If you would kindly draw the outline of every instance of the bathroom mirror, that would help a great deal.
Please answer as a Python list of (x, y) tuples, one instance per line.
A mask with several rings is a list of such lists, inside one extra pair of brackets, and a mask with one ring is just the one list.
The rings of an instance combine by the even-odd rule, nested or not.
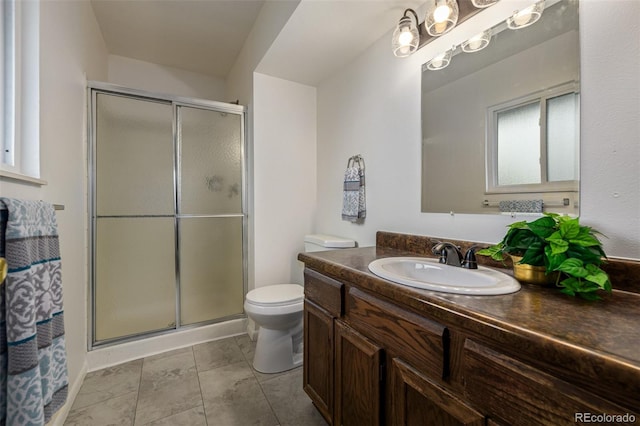
[(538, 211), (541, 204), (544, 211), (577, 214), (579, 205), (579, 101), (580, 93), (578, 0), (548, 0), (541, 18), (532, 25), (515, 30), (509, 29), (504, 22), (491, 29), (491, 41), (487, 47), (475, 53), (465, 53), (458, 45), (448, 66), (440, 70), (429, 70), (425, 64), (422, 69), (422, 211), (438, 213), (504, 213), (516, 211)]

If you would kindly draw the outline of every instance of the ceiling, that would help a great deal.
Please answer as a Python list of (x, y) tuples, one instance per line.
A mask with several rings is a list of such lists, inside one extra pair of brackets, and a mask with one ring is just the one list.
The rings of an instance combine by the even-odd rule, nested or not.
[(162, 65), (183, 69), (221, 78), (225, 78), (235, 61), (262, 7), (264, 0), (90, 0), (109, 53)]
[(422, 2), (414, 0), (302, 0), (258, 66), (257, 71), (266, 74), (314, 86), (356, 58), (381, 37), (388, 33), (389, 55), (393, 56), (391, 50), (391, 33), (406, 8), (418, 8)]
[[(264, 0), (90, 0), (109, 53), (222, 78), (226, 78), (258, 16)], [(302, 0), (258, 66), (258, 72), (314, 86), (356, 57), (382, 36), (393, 29), (405, 8), (419, 6), (420, 2), (413, 0)], [(294, 0), (265, 0), (271, 1), (298, 1)]]

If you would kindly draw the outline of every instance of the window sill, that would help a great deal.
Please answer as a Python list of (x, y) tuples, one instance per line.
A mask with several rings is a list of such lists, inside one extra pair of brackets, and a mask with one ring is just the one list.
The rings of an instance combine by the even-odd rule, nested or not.
[(17, 173), (15, 173), (3, 170), (0, 170), (0, 180), (4, 180), (6, 179), (16, 181), (19, 183), (41, 186), (47, 185), (47, 181), (29, 176)]

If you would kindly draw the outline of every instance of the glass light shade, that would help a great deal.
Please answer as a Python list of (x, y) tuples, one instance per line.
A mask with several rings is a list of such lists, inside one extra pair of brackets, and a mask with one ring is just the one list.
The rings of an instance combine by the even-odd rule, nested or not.
[(472, 4), (477, 8), (485, 8), (497, 3), (498, 0), (472, 0)]
[(433, 4), (428, 9), (425, 21), (425, 25), (428, 33), (432, 36), (439, 36), (445, 34), (455, 27), (457, 23), (459, 14), (459, 8), (456, 0), (435, 0)]
[(451, 60), (454, 49), (455, 51), (455, 46), (448, 50), (440, 54), (432, 59), (427, 63), (427, 69), (432, 70), (440, 70), (446, 68), (449, 64)]
[(417, 50), (420, 38), (417, 26), (409, 16), (403, 16), (400, 20), (393, 34), (392, 43), (392, 48), (393, 52), (396, 57), (405, 57), (409, 56)]
[(465, 52), (470, 53), (480, 51), (488, 46), (491, 40), (491, 31), (487, 30), (473, 37), (466, 41), (461, 44), (461, 49)]
[(524, 28), (533, 24), (539, 20), (542, 15), (543, 10), (545, 5), (544, 1), (540, 1), (522, 10), (515, 13), (506, 21), (508, 28), (513, 29), (517, 29)]

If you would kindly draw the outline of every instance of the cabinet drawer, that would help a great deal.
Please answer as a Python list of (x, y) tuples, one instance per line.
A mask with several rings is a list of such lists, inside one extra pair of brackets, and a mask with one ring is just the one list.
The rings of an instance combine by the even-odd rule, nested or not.
[(304, 274), (305, 290), (305, 297), (323, 308), (336, 317), (340, 317), (344, 311), (344, 285), (340, 282), (309, 269), (305, 269)]
[(500, 419), (507, 424), (530, 425), (574, 425), (578, 419), (576, 413), (625, 415), (627, 410), (587, 392), (576, 386), (467, 338), (464, 345), (463, 356), (463, 372), (464, 392), (466, 399), (481, 407), (488, 416)]
[(346, 302), (348, 307), (347, 317), (349, 324), (395, 353), (400, 353), (404, 359), (431, 377), (442, 378), (449, 375), (449, 331), (442, 325), (401, 308), (394, 304), (384, 301), (355, 288), (350, 288)]

